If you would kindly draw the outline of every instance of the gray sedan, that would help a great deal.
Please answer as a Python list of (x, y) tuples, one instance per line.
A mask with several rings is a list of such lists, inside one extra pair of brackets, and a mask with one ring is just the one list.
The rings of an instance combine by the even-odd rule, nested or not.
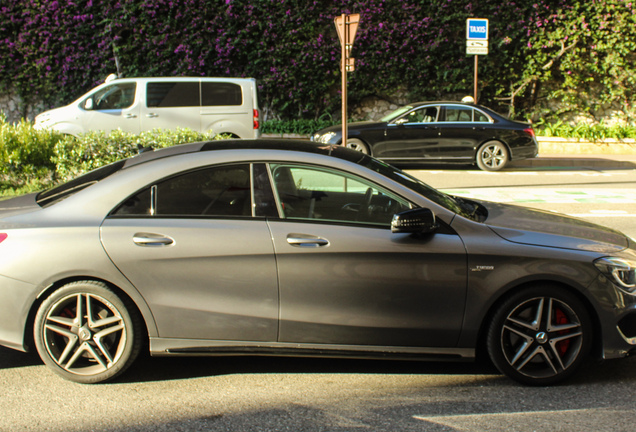
[(182, 355), (269, 355), (468, 360), (484, 350), (501, 372), (522, 383), (545, 386), (568, 378), (587, 357), (614, 358), (628, 355), (636, 346), (635, 241), (616, 231), (560, 215), (499, 204), (471, 201), (443, 194), (403, 172), (362, 153), (336, 146), (290, 141), (227, 141), (183, 145), (150, 152), (100, 168), (53, 189), (0, 202), (0, 344), (20, 350), (37, 349), (45, 364), (65, 378), (86, 384), (111, 380), (125, 371), (143, 349), (157, 356)]

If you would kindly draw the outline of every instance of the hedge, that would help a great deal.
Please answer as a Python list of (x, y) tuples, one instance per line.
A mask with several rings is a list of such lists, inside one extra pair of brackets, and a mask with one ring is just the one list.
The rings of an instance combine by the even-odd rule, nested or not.
[(123, 158), (131, 157), (139, 152), (138, 146), (158, 148), (163, 148), (183, 143), (221, 139), (225, 137), (199, 133), (185, 129), (170, 131), (155, 130), (137, 135), (117, 130), (111, 133), (99, 132), (91, 132), (82, 135), (78, 138), (49, 131), (35, 130), (30, 122), (23, 121), (18, 124), (9, 124), (0, 117), (0, 196), (9, 196), (43, 189), (72, 178), (83, 173)]

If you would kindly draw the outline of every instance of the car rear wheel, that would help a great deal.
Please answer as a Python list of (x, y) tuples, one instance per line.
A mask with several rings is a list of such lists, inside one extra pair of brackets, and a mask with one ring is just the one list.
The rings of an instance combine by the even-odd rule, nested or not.
[(491, 141), (482, 145), (479, 149), (476, 156), (476, 162), (479, 168), (485, 171), (497, 171), (502, 169), (507, 165), (509, 158), (507, 149), (505, 145), (496, 141)]
[(530, 385), (547, 385), (556, 383), (570, 377), (586, 358), (590, 350), (592, 334), (591, 322), (587, 310), (580, 300), (566, 290), (556, 286), (538, 286), (520, 292), (510, 297), (500, 305), (493, 318), (487, 336), (487, 347), (490, 357), (495, 365), (500, 371), (516, 381)]
[(360, 152), (364, 154), (370, 154), (369, 148), (368, 147), (362, 140), (354, 138), (348, 138), (347, 141), (346, 147)]
[(134, 362), (141, 348), (142, 336), (142, 328), (141, 319), (131, 305), (127, 306), (125, 302), (104, 284), (96, 281), (81, 281), (67, 284), (55, 292), (43, 302), (38, 310), (34, 325), (34, 337), (38, 352), (44, 363), (56, 373), (69, 380), (81, 383), (97, 383), (110, 380), (121, 374)]

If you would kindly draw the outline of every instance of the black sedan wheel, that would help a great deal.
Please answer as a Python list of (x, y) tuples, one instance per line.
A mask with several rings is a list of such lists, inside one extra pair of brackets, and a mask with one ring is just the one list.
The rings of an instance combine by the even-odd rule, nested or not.
[(347, 141), (346, 147), (360, 152), (364, 154), (370, 154), (369, 148), (368, 147), (364, 142), (359, 139), (353, 138), (348, 138)]
[(37, 350), (44, 363), (57, 373), (67, 379), (82, 383), (97, 383), (112, 379), (127, 369), (139, 354), (141, 343), (141, 323), (136, 314), (131, 315), (130, 310), (120, 298), (103, 284), (95, 281), (83, 281), (68, 284), (55, 292), (43, 302), (37, 313), (34, 328), (34, 333)]
[(589, 316), (585, 307), (576, 297), (559, 287), (545, 286), (524, 290), (512, 296), (501, 305), (495, 314), (488, 333), (487, 346), (490, 357), (499, 370), (518, 382), (531, 385), (547, 385), (556, 383), (568, 377), (578, 368), (589, 352), (591, 344), (591, 325)]
[(482, 145), (477, 152), (476, 161), (479, 168), (485, 171), (497, 171), (503, 169), (507, 164), (509, 159), (506, 147), (502, 143), (495, 141), (491, 141)]

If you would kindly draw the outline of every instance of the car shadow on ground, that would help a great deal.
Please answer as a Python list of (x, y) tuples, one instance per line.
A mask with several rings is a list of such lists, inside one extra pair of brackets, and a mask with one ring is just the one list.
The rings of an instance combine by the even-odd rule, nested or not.
[[(415, 361), (288, 357), (262, 356), (152, 357), (146, 354), (141, 356), (124, 375), (115, 380), (114, 384), (129, 383), (158, 382), (239, 374), (247, 375), (266, 374), (352, 374), (411, 375), (488, 376), (498, 382), (502, 380), (512, 385), (518, 385), (501, 375), (489, 361), (465, 362)], [(564, 385), (578, 385), (611, 383), (636, 384), (636, 356), (626, 358), (599, 362), (591, 360), (578, 371), (573, 378), (565, 382)], [(0, 370), (38, 366), (42, 366), (42, 372), (46, 373), (42, 362), (36, 352), (26, 353), (0, 347)]]
[(142, 356), (118, 382), (137, 382), (164, 381), (238, 374), (364, 374), (429, 375), (499, 375), (498, 371), (491, 365), (485, 362), (459, 362), (411, 361), (356, 359), (320, 358), (264, 356), (211, 357), (158, 357)]

